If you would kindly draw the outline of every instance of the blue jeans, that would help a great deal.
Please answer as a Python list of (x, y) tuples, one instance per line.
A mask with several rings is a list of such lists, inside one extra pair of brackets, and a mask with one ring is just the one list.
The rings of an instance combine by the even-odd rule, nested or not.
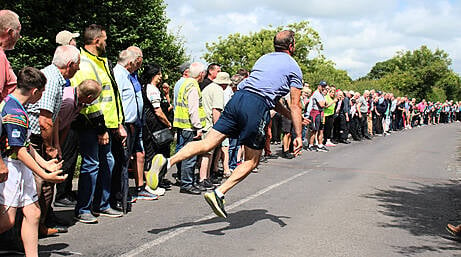
[[(194, 180), (195, 167), (197, 159), (196, 155), (177, 164), (177, 168), (181, 175), (180, 180), (181, 178), (181, 188), (187, 189), (193, 186)], [(196, 131), (180, 130), (179, 133), (178, 142), (176, 148), (178, 152), (182, 148), (188, 143), (193, 141), (196, 135)]]
[(114, 159), (111, 150), (112, 138), (109, 139), (109, 143), (105, 145), (99, 145), (96, 130), (94, 129), (78, 129), (80, 153), (82, 158), (78, 186), (78, 191), (77, 204), (75, 208), (76, 215), (86, 213), (90, 213), (92, 209), (96, 211), (100, 211), (108, 209), (110, 207), (109, 200), (111, 188), (111, 176), (114, 165)]
[(237, 156), (239, 148), (238, 141), (238, 139), (236, 138), (229, 138), (229, 168), (233, 170), (237, 167)]

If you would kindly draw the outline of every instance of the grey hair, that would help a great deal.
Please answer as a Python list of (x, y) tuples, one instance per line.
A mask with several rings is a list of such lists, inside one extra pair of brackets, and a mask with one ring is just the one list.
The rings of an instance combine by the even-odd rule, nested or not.
[(53, 64), (59, 68), (64, 68), (70, 63), (77, 63), (79, 60), (80, 53), (78, 49), (75, 46), (71, 45), (65, 45), (63, 46), (58, 46), (55, 51), (53, 58), (52, 63)]
[(3, 33), (4, 30), (9, 28), (18, 29), (19, 25), (20, 27), (19, 17), (16, 13), (10, 10), (0, 10), (0, 33)]
[(124, 50), (120, 52), (117, 63), (120, 65), (125, 67), (127, 65), (132, 62), (136, 62), (135, 61), (139, 55), (139, 54), (133, 51), (129, 50)]
[(189, 77), (191, 78), (195, 78), (199, 77), (200, 73), (204, 72), (205, 70), (206, 69), (204, 64), (199, 62), (195, 62), (191, 64), (189, 68)]

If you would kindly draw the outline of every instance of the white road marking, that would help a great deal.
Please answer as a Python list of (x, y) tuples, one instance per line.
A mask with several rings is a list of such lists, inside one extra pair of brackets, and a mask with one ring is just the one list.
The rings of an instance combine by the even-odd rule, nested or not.
[[(130, 257), (138, 255), (149, 249), (165, 242), (195, 227), (191, 226), (189, 227), (185, 227), (176, 229), (168, 233), (167, 234), (156, 239), (148, 242), (120, 256), (123, 257)], [(254, 194), (249, 196), (230, 205), (225, 209), (228, 211), (233, 209), (264, 194), (269, 191), (276, 188), (312, 171), (310, 170), (306, 170), (295, 175), (280, 182), (262, 189)], [(216, 214), (211, 214), (197, 220), (193, 222), (196, 223), (216, 217)]]

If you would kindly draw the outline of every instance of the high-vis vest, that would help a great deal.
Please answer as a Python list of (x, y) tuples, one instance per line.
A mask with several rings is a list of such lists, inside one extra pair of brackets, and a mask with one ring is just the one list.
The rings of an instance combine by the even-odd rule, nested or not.
[(174, 119), (173, 126), (177, 128), (186, 129), (191, 129), (193, 128), (192, 124), (190, 120), (189, 111), (188, 98), (189, 92), (192, 88), (196, 88), (198, 92), (199, 96), (199, 110), (198, 108), (200, 121), (202, 128), (206, 126), (205, 122), (206, 116), (204, 109), (202, 105), (202, 96), (201, 91), (199, 85), (196, 80), (191, 78), (187, 78), (181, 85), (179, 91), (174, 114)]
[(105, 124), (107, 128), (118, 128), (119, 124), (122, 124), (124, 119), (122, 104), (118, 90), (114, 90), (115, 81), (111, 74), (109, 67), (107, 58), (95, 56), (82, 48), (81, 51), (80, 69), (71, 80), (71, 83), (74, 87), (78, 85), (83, 81), (87, 79), (92, 79), (99, 82), (102, 86), (102, 90), (99, 98), (89, 105), (81, 110), (81, 113), (85, 115), (90, 119), (103, 115), (104, 115)]

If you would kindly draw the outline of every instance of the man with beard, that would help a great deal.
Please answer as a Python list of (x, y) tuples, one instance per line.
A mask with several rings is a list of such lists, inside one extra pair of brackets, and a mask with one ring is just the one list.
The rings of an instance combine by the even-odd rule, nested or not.
[(109, 201), (111, 190), (111, 179), (114, 166), (114, 159), (111, 149), (113, 137), (119, 137), (120, 142), (124, 143), (127, 135), (123, 125), (124, 117), (121, 100), (116, 82), (110, 71), (108, 60), (105, 56), (104, 58), (107, 38), (106, 31), (99, 25), (92, 24), (84, 30), (84, 45), (80, 53), (81, 60), (80, 69), (71, 81), (72, 85), (76, 86), (86, 79), (94, 79), (102, 85), (102, 92), (97, 100), (82, 110), (78, 122), (79, 126), (78, 131), (80, 142), (80, 152), (82, 159), (79, 178), (77, 204), (75, 208), (75, 220), (85, 223), (96, 223), (97, 219), (92, 214), (91, 210), (97, 214), (110, 217), (121, 217), (122, 213), (111, 208)]

